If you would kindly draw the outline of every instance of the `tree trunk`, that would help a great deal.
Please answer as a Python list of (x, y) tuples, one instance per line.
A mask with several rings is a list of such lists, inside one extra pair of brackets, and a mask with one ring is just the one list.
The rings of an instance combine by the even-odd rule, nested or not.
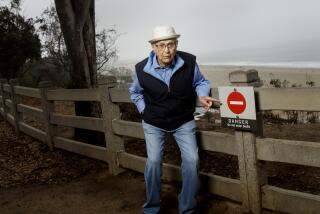
[[(71, 60), (71, 88), (92, 88), (97, 87), (97, 76), (95, 30), (95, 0), (55, 0), (56, 9), (60, 22), (61, 28), (69, 55)], [(75, 111), (77, 116), (91, 116), (95, 117), (100, 116), (99, 105), (93, 102), (84, 102), (77, 101), (75, 104)], [(100, 139), (104, 139), (102, 133), (99, 133), (87, 130), (79, 129), (75, 129), (75, 138), (80, 140), (89, 141), (92, 143), (102, 144)]]
[(94, 0), (55, 0), (56, 9), (60, 22), (67, 49), (72, 62), (71, 76), (72, 80), (72, 88), (89, 88), (97, 86), (96, 72), (96, 61), (95, 38), (95, 23)]

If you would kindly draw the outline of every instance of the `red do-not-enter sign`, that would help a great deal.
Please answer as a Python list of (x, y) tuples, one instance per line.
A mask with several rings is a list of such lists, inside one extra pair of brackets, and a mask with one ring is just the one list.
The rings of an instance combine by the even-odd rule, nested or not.
[(227, 102), (229, 109), (235, 114), (240, 114), (245, 111), (246, 107), (246, 101), (244, 96), (240, 93), (236, 91), (234, 91), (228, 95)]

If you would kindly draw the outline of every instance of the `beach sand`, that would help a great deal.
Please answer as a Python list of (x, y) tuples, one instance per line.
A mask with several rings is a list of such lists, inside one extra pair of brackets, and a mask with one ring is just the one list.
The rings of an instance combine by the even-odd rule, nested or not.
[(206, 78), (211, 81), (213, 88), (220, 86), (226, 86), (230, 85), (229, 78), (229, 73), (236, 70), (246, 70), (253, 69), (257, 70), (260, 78), (264, 83), (262, 87), (271, 87), (270, 82), (271, 79), (279, 79), (282, 83), (284, 80), (288, 81), (287, 87), (291, 87), (295, 84), (296, 86), (307, 87), (311, 87), (305, 83), (308, 81), (314, 81), (314, 87), (320, 87), (320, 68), (295, 68), (273, 67), (246, 66), (237, 66), (215, 65), (200, 65), (200, 69)]

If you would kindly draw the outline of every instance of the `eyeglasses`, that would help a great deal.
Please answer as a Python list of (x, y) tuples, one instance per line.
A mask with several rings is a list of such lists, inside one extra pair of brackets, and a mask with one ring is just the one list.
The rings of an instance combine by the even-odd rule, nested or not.
[(169, 50), (173, 50), (176, 46), (176, 43), (175, 42), (171, 42), (166, 44), (165, 43), (155, 44), (155, 45), (160, 51), (164, 51), (167, 47)]

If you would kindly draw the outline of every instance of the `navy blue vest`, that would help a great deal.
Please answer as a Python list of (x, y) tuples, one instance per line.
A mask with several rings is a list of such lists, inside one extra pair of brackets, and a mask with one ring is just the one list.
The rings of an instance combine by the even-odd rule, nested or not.
[(142, 119), (147, 123), (166, 130), (173, 130), (194, 118), (193, 114), (195, 110), (196, 97), (196, 93), (193, 85), (196, 57), (188, 53), (178, 51), (177, 53), (184, 61), (184, 65), (175, 72), (170, 80), (169, 88), (164, 82), (145, 72), (143, 70), (149, 58), (147, 58), (135, 65), (138, 80), (143, 90), (144, 99), (146, 106), (142, 115)]

